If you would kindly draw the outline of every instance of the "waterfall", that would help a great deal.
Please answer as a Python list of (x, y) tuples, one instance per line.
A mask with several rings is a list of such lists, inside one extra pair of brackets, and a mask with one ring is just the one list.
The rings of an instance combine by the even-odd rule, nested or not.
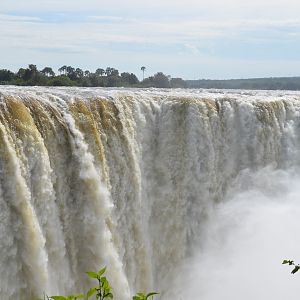
[[(270, 179), (277, 172), (296, 170), (300, 163), (300, 94), (296, 92), (257, 92), (210, 90), (165, 90), (17, 87), (0, 87), (0, 299), (30, 299), (41, 296), (45, 292), (50, 295), (80, 293), (92, 284), (84, 273), (107, 265), (107, 276), (113, 286), (116, 299), (128, 299), (134, 292), (154, 290), (165, 292), (171, 283), (178, 282), (173, 273), (195, 255), (195, 249), (208, 249), (211, 242), (204, 228), (211, 228), (213, 217), (220, 218), (220, 207), (234, 198), (237, 204), (245, 188), (238, 188), (252, 178), (255, 186), (262, 180), (253, 178), (263, 170), (270, 170)], [(214, 235), (220, 228), (209, 231)], [(264, 185), (259, 189), (263, 194)]]

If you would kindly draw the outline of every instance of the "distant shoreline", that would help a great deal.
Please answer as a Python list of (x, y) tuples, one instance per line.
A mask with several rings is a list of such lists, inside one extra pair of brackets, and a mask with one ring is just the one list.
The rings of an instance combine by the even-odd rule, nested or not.
[(208, 79), (192, 80), (186, 80), (188, 88), (203, 88), (208, 89), (212, 88), (219, 89), (233, 89), (256, 90), (285, 90), (300, 91), (300, 77), (270, 77), (268, 78), (260, 78), (238, 79), (212, 80)]

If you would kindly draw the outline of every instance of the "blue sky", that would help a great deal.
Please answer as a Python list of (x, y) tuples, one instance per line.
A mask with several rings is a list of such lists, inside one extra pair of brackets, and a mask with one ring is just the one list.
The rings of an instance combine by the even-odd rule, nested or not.
[(92, 70), (109, 66), (117, 68), (121, 71), (129, 71), (141, 76), (140, 66), (146, 65), (146, 76), (161, 71), (174, 77), (182, 77), (186, 79), (211, 78), (239, 78), (273, 76), (300, 76), (300, 1), (294, 0), (197, 0), (155, 0), (149, 1), (139, 0), (112, 0), (108, 1), (92, 0), (63, 0), (30, 0), (24, 1), (18, 0), (0, 1), (0, 39), (1, 43), (0, 67), (15, 70), (30, 63), (36, 64), (40, 67), (50, 66), (56, 69), (65, 64)]

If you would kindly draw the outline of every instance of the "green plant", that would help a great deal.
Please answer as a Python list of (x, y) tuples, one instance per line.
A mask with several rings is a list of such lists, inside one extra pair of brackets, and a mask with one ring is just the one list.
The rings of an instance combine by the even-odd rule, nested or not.
[(92, 295), (96, 293), (96, 299), (102, 300), (108, 298), (113, 298), (113, 294), (112, 294), (110, 285), (106, 277), (105, 276), (101, 276), (105, 273), (106, 269), (106, 267), (105, 267), (98, 272), (99, 273), (93, 272), (86, 272), (87, 275), (91, 278), (98, 280), (98, 286), (90, 288), (90, 289), (87, 294), (87, 298), (91, 297)]
[(293, 266), (293, 268), (291, 272), (293, 274), (294, 274), (300, 270), (300, 266), (299, 264), (295, 264), (294, 261), (290, 260), (283, 260), (282, 264), (289, 264), (287, 265)]
[[(51, 300), (49, 299), (56, 300), (72, 300), (81, 299), (83, 298), (88, 299), (94, 295), (96, 295), (95, 296), (97, 300), (101, 300), (108, 299), (108, 298), (113, 299), (113, 296), (111, 287), (107, 279), (103, 274), (105, 273), (107, 267), (103, 267), (105, 268), (100, 269), (98, 273), (94, 272), (86, 272), (86, 273), (90, 278), (95, 279), (98, 281), (98, 285), (89, 289), (89, 291), (85, 294), (70, 295), (66, 297), (62, 296), (53, 296), (49, 297), (44, 294), (44, 300)], [(159, 293), (153, 292), (151, 292), (147, 294), (140, 292), (131, 298), (134, 300), (148, 300), (151, 296), (153, 296)]]
[(153, 296), (159, 294), (155, 292), (151, 292), (146, 295), (144, 293), (140, 292), (138, 293), (134, 296), (133, 297), (132, 299), (135, 300), (148, 300), (148, 298), (152, 296), (153, 298)]

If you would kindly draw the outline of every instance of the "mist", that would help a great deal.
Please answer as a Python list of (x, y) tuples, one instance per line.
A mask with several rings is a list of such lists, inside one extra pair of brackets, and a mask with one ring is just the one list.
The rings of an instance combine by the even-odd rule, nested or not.
[(242, 299), (246, 300), (261, 299), (279, 300), (284, 299), (298, 299), (299, 285), (299, 276), (289, 274), (292, 269), (281, 264), (283, 259), (293, 259), (298, 263), (300, 259), (300, 241), (298, 235), (300, 228), (299, 216), (300, 212), (300, 182), (299, 171), (295, 170), (283, 171), (268, 167), (256, 172), (245, 170), (240, 174), (228, 193), (224, 202), (217, 205), (213, 208), (201, 234), (201, 241), (195, 249), (193, 258), (186, 261), (177, 272), (177, 278), (172, 286), (172, 292), (169, 299), (193, 299), (216, 300)]

